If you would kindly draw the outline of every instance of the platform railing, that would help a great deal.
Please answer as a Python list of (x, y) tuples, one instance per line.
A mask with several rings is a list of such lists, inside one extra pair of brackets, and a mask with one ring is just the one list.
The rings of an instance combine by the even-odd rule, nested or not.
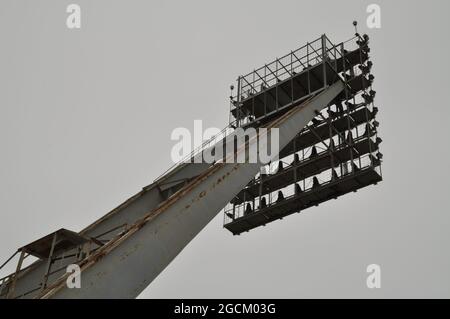
[[(249, 204), (251, 208), (251, 214), (257, 213), (260, 209), (260, 205), (263, 198), (265, 198), (266, 205), (269, 207), (277, 203), (278, 193), (280, 190), (284, 196), (284, 200), (288, 200), (293, 198), (296, 196), (295, 191), (295, 183), (257, 198), (252, 201), (247, 201), (241, 204), (236, 205), (228, 204), (224, 209), (224, 225), (232, 222), (246, 215), (246, 211)], [(374, 169), (381, 177), (381, 167), (379, 163), (375, 163), (371, 160), (374, 158), (373, 154), (366, 154), (358, 158), (353, 161), (354, 166), (352, 165), (352, 161), (347, 161), (345, 164), (348, 168), (347, 173), (340, 173), (338, 169), (333, 168), (337, 175), (338, 179), (349, 176), (363, 170)], [(334, 181), (332, 179), (333, 173), (331, 167), (325, 171), (319, 174), (296, 182), (301, 186), (303, 193), (312, 192), (314, 191), (313, 186), (313, 178), (316, 177), (320, 184), (320, 188)], [(356, 166), (357, 172), (352, 168)]]
[(238, 78), (238, 93), (234, 97), (240, 101), (269, 88), (284, 80), (285, 80), (302, 71), (310, 66), (321, 63), (323, 54), (322, 49), (322, 37), (319, 38), (285, 55), (270, 62), (259, 68), (252, 71), (247, 74), (243, 75)]
[(238, 87), (237, 92), (232, 96), (235, 101), (240, 102), (256, 94), (272, 87), (282, 81), (289, 79), (294, 75), (303, 71), (310, 67), (323, 62), (323, 57), (334, 60), (339, 59), (342, 55), (340, 48), (340, 44), (334, 45), (325, 34), (322, 36), (287, 54), (268, 63), (263, 66), (252, 71), (247, 74), (238, 77)]
[(232, 123), (230, 123), (218, 133), (209, 138), (204, 141), (198, 146), (193, 149), (188, 155), (184, 156), (179, 160), (171, 166), (159, 176), (154, 180), (157, 182), (174, 171), (183, 164), (190, 163), (195, 163), (197, 158), (206, 150), (215, 145), (225, 138), (234, 131), (235, 128)]
[[(343, 44), (350, 40), (335, 45), (328, 39), (326, 35), (322, 35), (321, 37), (259, 68), (247, 74), (238, 77), (237, 82), (237, 90), (231, 94), (230, 115), (230, 122), (235, 126), (241, 126), (254, 125), (254, 122), (258, 122), (262, 119), (299, 103), (313, 95), (317, 94), (326, 87), (330, 79), (327, 80), (327, 67), (335, 71), (336, 75), (333, 79), (339, 79), (338, 69), (343, 65), (339, 65), (343, 60), (339, 58), (344, 56)], [(287, 81), (293, 81), (294, 76), (299, 73), (308, 72), (313, 68), (323, 64), (323, 88), (316, 89), (311, 91), (312, 84), (310, 82), (315, 76), (310, 77), (309, 72), (307, 77), (308, 83), (308, 91), (306, 95), (294, 100), (294, 93), (291, 91), (291, 99), (290, 103), (279, 105), (278, 94), (278, 90), (275, 90), (276, 110), (267, 112), (265, 104), (264, 109), (265, 114), (257, 118), (252, 114), (247, 114), (247, 110), (240, 108), (250, 100), (255, 99), (255, 96), (277, 87)], [(264, 97), (264, 104), (267, 102)]]

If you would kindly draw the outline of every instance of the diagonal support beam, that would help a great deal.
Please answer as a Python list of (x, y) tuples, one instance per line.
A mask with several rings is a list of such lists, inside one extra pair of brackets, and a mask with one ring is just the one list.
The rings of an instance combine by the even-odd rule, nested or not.
[[(186, 246), (258, 172), (263, 163), (216, 163), (170, 198), (133, 225), (121, 236), (105, 245), (89, 257), (81, 262), (81, 289), (68, 289), (65, 284), (67, 275), (63, 276), (43, 292), (38, 298), (134, 298), (152, 282)], [(268, 128), (279, 128), (280, 149), (287, 145), (315, 116), (315, 112), (324, 108), (344, 89), (343, 82), (337, 82), (318, 95), (297, 106), (270, 124)], [(252, 138), (244, 148), (239, 149), (237, 153), (249, 150), (255, 150), (257, 146), (257, 138)]]

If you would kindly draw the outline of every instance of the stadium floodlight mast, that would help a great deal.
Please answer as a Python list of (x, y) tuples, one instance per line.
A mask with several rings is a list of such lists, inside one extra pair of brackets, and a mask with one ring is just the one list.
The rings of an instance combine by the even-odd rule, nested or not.
[[(376, 92), (371, 88), (374, 78), (371, 71), (369, 36), (359, 36), (355, 20), (355, 38), (335, 44), (324, 35), (249, 73), (238, 77), (237, 84), (230, 86), (230, 129), (263, 128), (279, 130), (279, 154), (266, 164), (260, 160), (238, 162), (216, 161), (212, 163), (181, 161), (128, 200), (79, 232), (61, 229), (21, 247), (3, 266), (18, 257), (16, 271), (0, 279), (0, 298), (136, 298), (219, 212), (224, 211), (224, 227), (235, 236), (310, 208), (381, 181), (381, 155), (379, 148), (382, 139), (378, 137), (377, 107), (373, 104)], [(226, 156), (247, 159), (246, 150), (257, 149), (260, 131), (257, 136), (246, 141), (242, 147), (228, 150)], [(68, 286), (66, 282), (73, 277), (66, 269), (73, 264), (80, 275), (80, 284)], [(32, 255), (38, 260), (27, 267), (22, 267), (24, 260)]]

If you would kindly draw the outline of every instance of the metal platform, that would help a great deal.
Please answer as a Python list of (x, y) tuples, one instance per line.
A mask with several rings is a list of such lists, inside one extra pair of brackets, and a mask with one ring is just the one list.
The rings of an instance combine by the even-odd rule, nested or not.
[[(343, 44), (334, 45), (326, 36), (322, 37), (256, 70), (238, 78), (237, 89), (237, 95), (233, 97), (231, 113), (236, 120), (236, 126), (252, 125), (253, 122), (259, 125), (266, 123), (287, 110), (297, 103), (319, 92), (339, 79), (339, 73), (351, 70), (355, 65), (363, 63), (368, 60), (368, 46), (359, 47), (349, 52), (345, 50)], [(371, 81), (365, 78), (365, 74), (361, 74), (346, 83), (350, 86), (349, 95), (354, 93), (370, 86)], [(345, 94), (337, 98), (343, 100)]]
[[(281, 164), (278, 168), (277, 172), (269, 175), (265, 174), (261, 175), (253, 181), (230, 202), (236, 205), (241, 204), (246, 201), (251, 201), (257, 197), (265, 195), (312, 176), (316, 175), (341, 163), (345, 163), (353, 159), (352, 153), (349, 148), (353, 148), (354, 158), (377, 151), (379, 148), (380, 141), (373, 141), (371, 137), (363, 136), (353, 141), (352, 145), (342, 144), (332, 150), (327, 149), (315, 155), (309, 157), (301, 161), (297, 158), (289, 165), (285, 167)], [(375, 135), (372, 132), (371, 136)]]
[(332, 121), (331, 125), (333, 129), (330, 131), (330, 124), (326, 121), (322, 121), (317, 124), (311, 123), (311, 125), (306, 128), (292, 141), (281, 151), (279, 157), (282, 158), (286, 157), (316, 144), (321, 141), (331, 137), (335, 137), (336, 135), (345, 133), (349, 128), (353, 128), (365, 123), (369, 122), (374, 119), (378, 109), (373, 110), (369, 110), (362, 105), (357, 110), (349, 112), (349, 114), (343, 111), (334, 113), (331, 117)]
[[(90, 237), (62, 228), (19, 248), (14, 255), (9, 258), (0, 268), (10, 261), (17, 255), (19, 255), (15, 273), (9, 275), (0, 279), (0, 298), (22, 298), (34, 294), (46, 288), (49, 280), (57, 274), (65, 272), (65, 267), (54, 269), (55, 262), (66, 260), (76, 261), (85, 258), (91, 252), (105, 244), (99, 239)], [(22, 267), (24, 260), (31, 256), (36, 257), (42, 266), (42, 273), (37, 275), (36, 281), (32, 287), (28, 287), (28, 290), (17, 292), (17, 284), (19, 280), (36, 266), (36, 263), (26, 267)]]
[[(351, 45), (351, 41), (334, 45), (323, 35), (321, 41), (317, 40), (238, 79), (238, 93), (231, 102), (231, 117), (236, 118), (235, 124), (242, 127), (255, 126), (263, 126), (275, 117), (287, 111), (295, 100), (306, 98), (338, 79), (344, 80), (345, 89), (292, 140), (281, 150), (278, 160), (268, 165), (243, 189), (233, 198), (224, 210), (224, 227), (234, 234), (249, 230), (277, 219), (375, 183), (381, 181), (381, 163), (382, 155), (379, 151), (379, 146), (382, 141), (378, 136), (377, 128), (379, 124), (376, 120), (378, 109), (373, 103), (376, 92), (371, 89), (374, 77), (371, 73), (372, 63), (369, 59), (369, 36), (358, 37), (354, 43), (357, 47), (348, 51), (344, 48), (344, 44)], [(327, 182), (319, 182), (327, 174)], [(299, 191), (307, 189), (307, 184), (312, 186), (305, 192)], [(298, 58), (301, 53), (303, 58)]]
[(379, 163), (374, 159), (375, 163), (361, 169), (357, 168), (352, 172), (346, 175), (339, 177), (335, 176), (335, 178), (322, 184), (317, 184), (305, 191), (301, 191), (300, 185), (295, 186), (299, 190), (289, 197), (277, 199), (274, 203), (266, 207), (261, 207), (255, 211), (249, 210), (240, 217), (233, 219), (223, 226), (235, 235), (237, 235), (260, 226), (264, 226), (268, 223), (280, 219), (294, 213), (300, 212), (308, 208), (315, 206), (332, 199), (336, 199), (350, 192), (354, 192), (369, 185), (376, 184), (382, 180), (381, 173), (379, 169)]
[(65, 229), (61, 229), (57, 231), (47, 235), (19, 249), (19, 250), (34, 256), (38, 258), (44, 259), (48, 258), (52, 254), (58, 254), (63, 251), (67, 251), (90, 241), (92, 240), (75, 232)]

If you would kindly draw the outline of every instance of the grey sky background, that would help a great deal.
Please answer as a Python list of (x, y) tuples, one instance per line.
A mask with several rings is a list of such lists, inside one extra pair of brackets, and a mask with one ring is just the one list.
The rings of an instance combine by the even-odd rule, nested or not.
[[(4, 260), (20, 246), (62, 227), (78, 231), (106, 213), (150, 183), (170, 166), (171, 132), (176, 127), (193, 128), (194, 119), (202, 119), (205, 126), (223, 127), (227, 124), (229, 87), (237, 77), (325, 33), (337, 43), (353, 36), (352, 20), (358, 19), (361, 32), (370, 34), (380, 125), (381, 149), (384, 155), (383, 182), (240, 236), (233, 236), (222, 227), (222, 214), (218, 215), (142, 294), (141, 298), (248, 297), (344, 297), (378, 298), (385, 297), (450, 297), (450, 185), (449, 116), (448, 94), (450, 65), (448, 39), (450, 3), (444, 0), (422, 1), (147, 1), (45, 1), (1, 0), (0, 9), (0, 259)], [(82, 29), (67, 30), (65, 8), (70, 3), (80, 4), (82, 11)], [(381, 4), (382, 29), (366, 30), (366, 6), (371, 3)], [(381, 265), (382, 289), (370, 290), (366, 287), (366, 266), (373, 263)]]

